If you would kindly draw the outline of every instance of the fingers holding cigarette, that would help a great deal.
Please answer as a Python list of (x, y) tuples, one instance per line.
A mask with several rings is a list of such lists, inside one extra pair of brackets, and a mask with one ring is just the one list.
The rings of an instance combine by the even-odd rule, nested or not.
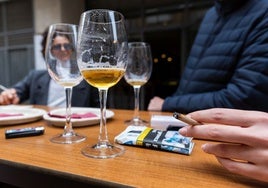
[(18, 104), (19, 102), (19, 96), (18, 98), (17, 93), (15, 89), (11, 88), (12, 89), (5, 89), (0, 95), (0, 104), (3, 105), (14, 104)]
[(195, 120), (189, 117), (185, 116), (185, 115), (180, 113), (174, 112), (173, 117), (188, 124), (193, 126), (197, 125), (201, 125), (202, 123)]

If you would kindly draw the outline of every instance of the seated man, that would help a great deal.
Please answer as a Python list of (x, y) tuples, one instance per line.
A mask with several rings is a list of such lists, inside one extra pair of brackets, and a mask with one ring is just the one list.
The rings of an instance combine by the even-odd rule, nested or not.
[[(29, 100), (29, 104), (45, 105), (62, 107), (65, 106), (65, 95), (64, 88), (56, 83), (52, 84), (50, 82), (54, 82), (51, 78), (47, 71), (48, 70), (33, 70), (22, 80), (20, 81), (11, 88), (5, 91), (0, 94), (0, 104), (2, 105), (13, 104), (17, 104), (22, 103)], [(89, 85), (84, 79), (81, 83), (73, 88), (72, 101), (72, 107), (98, 107), (99, 103), (98, 90)]]
[(188, 113), (197, 110), (206, 109), (215, 107), (232, 108), (250, 110), (258, 110), (268, 112), (268, 24), (268, 0), (215, 0), (215, 6), (208, 10), (203, 20), (196, 38), (191, 50), (185, 69), (176, 92), (171, 96), (164, 99), (157, 97), (153, 98), (149, 103), (148, 110), (165, 111), (177, 111), (183, 113)]
[[(66, 104), (65, 100), (66, 100), (64, 88), (60, 85), (55, 82), (49, 75), (47, 70), (33, 70), (22, 80), (20, 81), (11, 88), (2, 92), (0, 95), (0, 104), (4, 105), (11, 104), (15, 104), (22, 103), (28, 100), (30, 104), (44, 105), (53, 106), (65, 106)], [(99, 100), (98, 93), (97, 89), (90, 86), (84, 79), (81, 83), (73, 88), (72, 103), (72, 107), (95, 107), (99, 106)], [(72, 52), (69, 48), (65, 47), (61, 47), (59, 48), (55, 48), (54, 51), (63, 61), (66, 59), (68, 60)], [(68, 39), (63, 36), (56, 36), (54, 41), (63, 42), (68, 42)], [(43, 35), (43, 39), (42, 44), (43, 49), (42, 52), (44, 57), (44, 52), (47, 35), (47, 31), (45, 31)]]

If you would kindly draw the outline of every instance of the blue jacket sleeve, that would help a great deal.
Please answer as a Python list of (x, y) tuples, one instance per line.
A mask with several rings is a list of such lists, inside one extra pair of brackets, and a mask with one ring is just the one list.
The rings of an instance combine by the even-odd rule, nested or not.
[[(175, 93), (174, 95), (166, 98), (162, 108), (163, 111), (178, 111), (182, 113), (187, 113), (198, 110), (212, 108), (216, 107), (231, 108), (250, 110), (259, 110), (268, 112), (268, 40), (268, 17), (266, 14), (264, 19), (262, 19), (252, 31), (247, 38), (247, 40), (241, 50), (240, 58), (235, 62), (236, 68), (228, 84), (223, 88), (212, 92), (196, 93), (192, 93), (180, 95)], [(199, 87), (202, 87), (203, 82)]]
[(31, 81), (33, 80), (32, 76), (33, 78), (34, 71), (30, 71), (24, 78), (13, 86), (16, 90), (17, 94), (20, 99), (20, 101), (21, 103), (29, 99), (30, 95), (30, 91)]

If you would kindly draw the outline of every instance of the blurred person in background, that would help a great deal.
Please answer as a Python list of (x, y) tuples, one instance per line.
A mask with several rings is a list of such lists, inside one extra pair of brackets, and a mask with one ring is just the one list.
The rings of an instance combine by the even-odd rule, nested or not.
[[(26, 101), (30, 104), (53, 106), (63, 107), (67, 104), (65, 103), (66, 97), (65, 92), (63, 87), (55, 82), (49, 75), (47, 70), (32, 70), (26, 77), (7, 90), (3, 91), (0, 95), (0, 104), (3, 105), (25, 103)], [(98, 94), (97, 89), (92, 87), (83, 80), (81, 83), (73, 88), (72, 99), (72, 107), (99, 107)], [(68, 38), (61, 36), (55, 36), (55, 42), (57, 42), (52, 49), (54, 54), (58, 56), (63, 62), (68, 60), (71, 54), (73, 49), (68, 44)], [(42, 47), (42, 54), (45, 58), (45, 49), (48, 30), (47, 28), (43, 34)]]
[(148, 110), (157, 111), (177, 111), (183, 113), (188, 113), (193, 111), (218, 107), (227, 108), (232, 108), (248, 110), (258, 110), (268, 112), (268, 13), (268, 0), (215, 0), (213, 7), (208, 10), (200, 26), (199, 30), (192, 48), (183, 74), (176, 92), (172, 95), (163, 99), (156, 96), (152, 98), (148, 106)]

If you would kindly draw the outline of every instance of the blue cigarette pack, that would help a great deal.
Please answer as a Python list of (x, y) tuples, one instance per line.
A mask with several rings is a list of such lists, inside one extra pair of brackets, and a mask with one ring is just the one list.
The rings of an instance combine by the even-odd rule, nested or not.
[(150, 127), (142, 126), (128, 126), (125, 130), (115, 137), (115, 142), (119, 144), (132, 145), (144, 147), (154, 149), (162, 150), (179, 153), (181, 154), (190, 155), (193, 149), (194, 145), (194, 144), (191, 137), (185, 137), (181, 135), (180, 135), (178, 131), (165, 131), (154, 129)]

